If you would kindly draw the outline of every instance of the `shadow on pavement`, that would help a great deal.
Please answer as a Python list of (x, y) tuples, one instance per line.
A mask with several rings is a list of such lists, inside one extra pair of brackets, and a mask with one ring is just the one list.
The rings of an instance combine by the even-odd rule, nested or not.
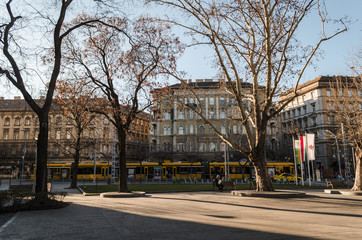
[[(315, 239), (298, 236), (288, 235), (281, 233), (274, 233), (258, 231), (242, 228), (242, 223), (239, 228), (228, 227), (192, 222), (132, 214), (105, 208), (93, 207), (76, 204), (63, 209), (29, 212), (23, 212), (10, 224), (0, 233), (0, 239), (128, 239), (188, 239), (270, 239)], [(219, 221), (223, 221), (222, 216), (210, 215), (213, 217), (220, 217)]]
[[(351, 214), (332, 212), (334, 213), (326, 212), (311, 211), (301, 210), (296, 210), (279, 208), (256, 206), (250, 205), (229, 203), (212, 201), (198, 200), (193, 199), (173, 198), (159, 197), (157, 198), (172, 200), (178, 200), (196, 202), (200, 202), (212, 204), (228, 205), (230, 206), (243, 207), (259, 209), (275, 211), (294, 212), (300, 213), (317, 214), (325, 215), (340, 216), (354, 217), (358, 218), (362, 218), (362, 214)], [(302, 198), (305, 199), (305, 198), (306, 197)]]

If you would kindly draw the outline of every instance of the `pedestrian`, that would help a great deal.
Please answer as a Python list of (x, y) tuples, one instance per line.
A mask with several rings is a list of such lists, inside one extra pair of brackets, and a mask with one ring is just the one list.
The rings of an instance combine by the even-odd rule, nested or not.
[(221, 179), (220, 175), (217, 175), (215, 179), (215, 185), (218, 187), (219, 191), (222, 191), (224, 186)]

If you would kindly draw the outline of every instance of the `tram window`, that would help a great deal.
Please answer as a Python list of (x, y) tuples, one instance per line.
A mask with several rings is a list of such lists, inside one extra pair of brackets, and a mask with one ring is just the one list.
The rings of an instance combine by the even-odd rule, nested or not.
[(190, 173), (188, 172), (190, 172), (190, 168), (188, 167), (180, 167), (180, 174)]
[(93, 168), (78, 168), (78, 174), (93, 174)]
[(201, 167), (195, 167), (195, 172), (198, 173), (203, 173), (204, 172), (203, 167), (199, 166)]

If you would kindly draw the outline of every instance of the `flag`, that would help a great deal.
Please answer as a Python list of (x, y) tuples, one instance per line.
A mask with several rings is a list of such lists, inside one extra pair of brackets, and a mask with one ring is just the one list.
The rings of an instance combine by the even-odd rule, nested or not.
[(301, 159), (303, 163), (305, 160), (305, 138), (304, 136), (300, 136), (300, 141), (301, 149), (300, 153), (301, 151)]
[(300, 164), (301, 160), (301, 145), (300, 140), (295, 140), (295, 150), (294, 148), (295, 154), (296, 164)]
[(308, 144), (307, 155), (309, 160), (315, 160), (315, 134), (306, 134), (307, 144)]

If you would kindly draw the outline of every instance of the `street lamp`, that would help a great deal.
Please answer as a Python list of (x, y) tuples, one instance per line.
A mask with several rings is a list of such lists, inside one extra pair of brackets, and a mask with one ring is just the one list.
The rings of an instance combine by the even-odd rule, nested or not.
[(37, 145), (38, 137), (34, 137), (35, 143), (36, 141), (35, 152), (35, 159), (34, 174), (33, 186), (32, 190), (34, 194), (35, 193), (36, 179), (37, 163)]
[(337, 157), (339, 165), (339, 174), (342, 178), (341, 162), (340, 159), (339, 150), (338, 141), (336, 135), (331, 132), (332, 131), (326, 130), (326, 132), (330, 133), (335, 139), (336, 144), (337, 148)]
[(21, 170), (20, 185), (22, 185), (23, 174), (24, 170), (24, 164), (26, 153), (27, 136), (27, 134), (28, 130), (26, 129), (22, 129), (20, 130), (24, 132), (25, 143), (24, 144), (23, 155), (21, 163)]

